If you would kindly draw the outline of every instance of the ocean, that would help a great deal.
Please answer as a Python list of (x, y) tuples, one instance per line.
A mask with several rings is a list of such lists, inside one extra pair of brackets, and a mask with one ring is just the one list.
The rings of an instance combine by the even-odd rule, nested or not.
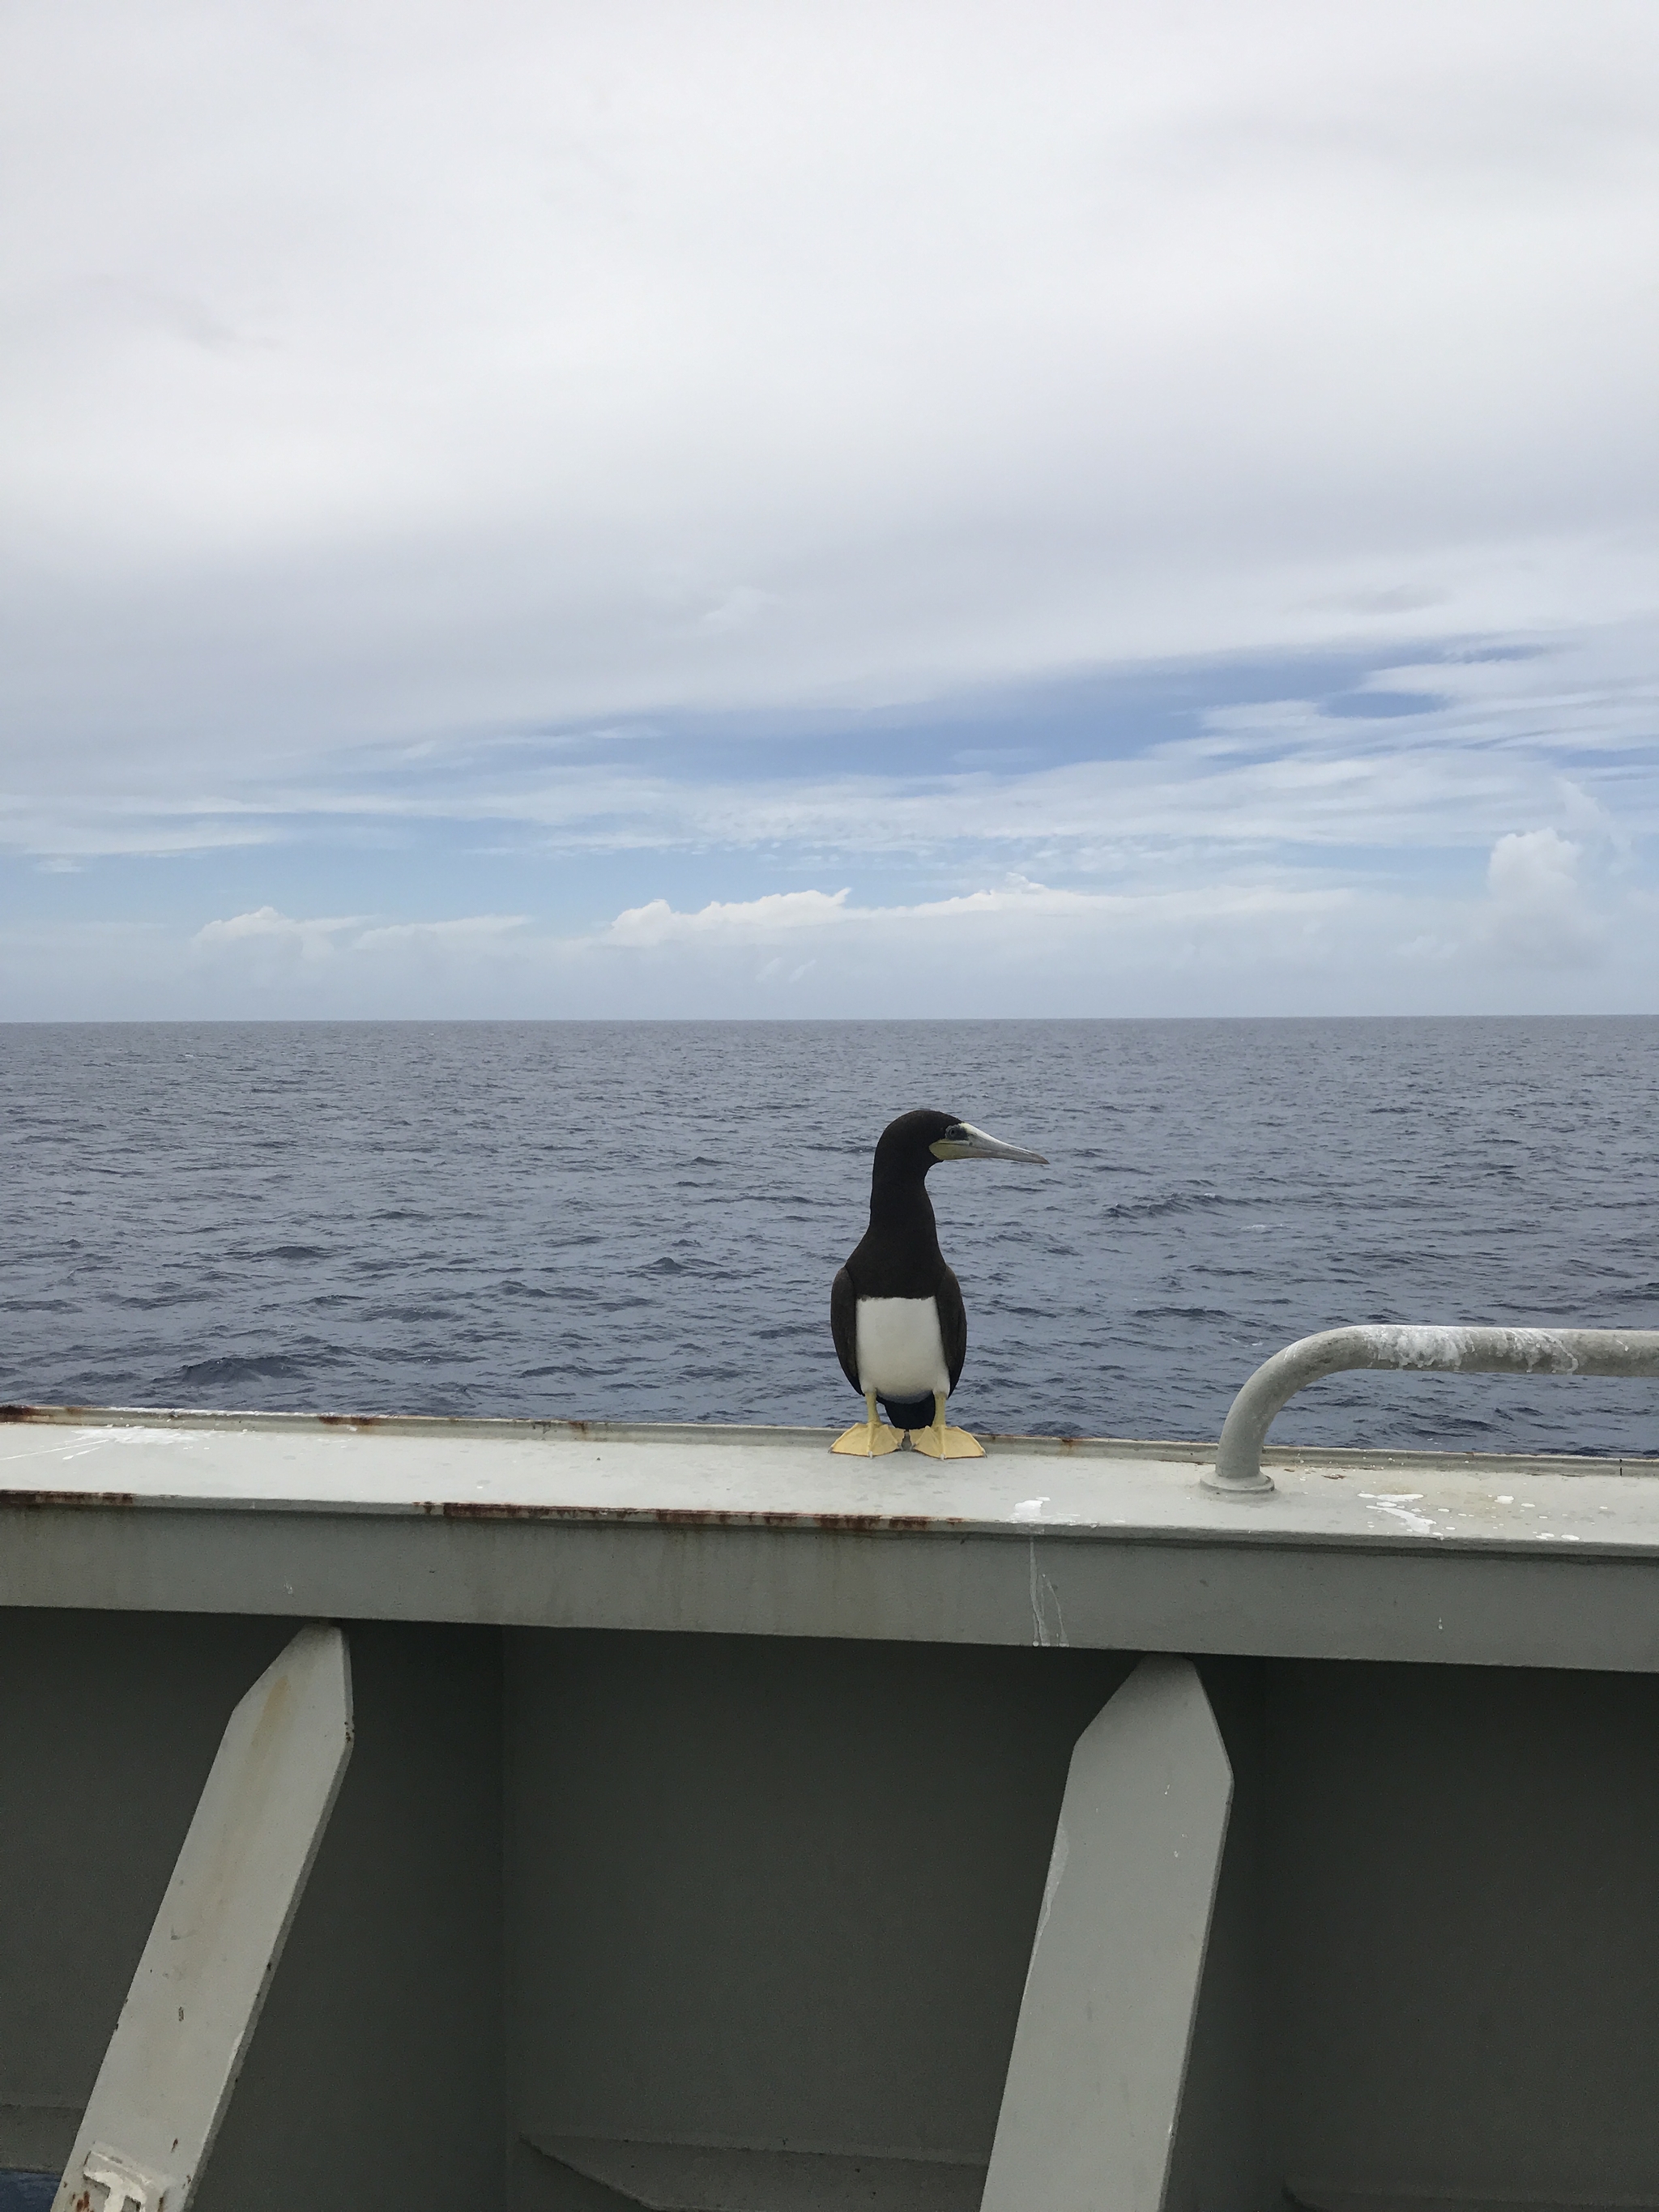
[[(1658, 1020), (1499, 1018), (823, 1024), (217, 1024), (0, 1026), (0, 1397), (28, 1402), (842, 1425), (859, 1413), (830, 1341), (830, 1280), (865, 1226), (871, 1149), (886, 1121), (914, 1105), (933, 1105), (1048, 1155), (1049, 1168), (954, 1163), (929, 1177), (945, 1251), (964, 1285), (970, 1346), (952, 1418), (978, 1430), (1213, 1439), (1237, 1385), (1274, 1348), (1316, 1328), (1364, 1321), (1659, 1326)], [(1656, 1385), (1607, 1380), (1361, 1375), (1329, 1379), (1300, 1398), (1274, 1428), (1283, 1442), (1457, 1449), (1659, 1453)]]

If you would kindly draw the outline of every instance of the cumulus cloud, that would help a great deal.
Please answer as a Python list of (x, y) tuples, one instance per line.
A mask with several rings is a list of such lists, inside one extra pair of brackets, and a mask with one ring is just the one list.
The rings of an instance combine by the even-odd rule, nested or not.
[(830, 895), (816, 890), (764, 896), (747, 902), (714, 902), (698, 909), (678, 912), (662, 898), (617, 916), (599, 941), (628, 947), (741, 937), (761, 938), (798, 930), (930, 928), (981, 921), (1079, 923), (1154, 916), (1174, 920), (1293, 914), (1307, 916), (1331, 912), (1349, 900), (1344, 890), (1272, 885), (1226, 885), (1137, 895), (1049, 886), (1012, 873), (1000, 884), (914, 903), (854, 905), (848, 888)]
[(677, 912), (662, 898), (619, 914), (604, 933), (610, 942), (624, 946), (646, 946), (737, 933), (769, 935), (778, 932), (820, 927), (849, 918), (849, 889), (830, 894), (815, 890), (767, 895), (748, 902), (712, 902), (693, 912)]
[(1579, 872), (1585, 854), (1582, 846), (1550, 828), (1502, 836), (1493, 847), (1487, 866), (1488, 911), (1484, 922), (1486, 939), (1504, 957), (1516, 962), (1546, 966), (1581, 966), (1598, 957), (1604, 933), (1587, 902)]
[(292, 918), (269, 904), (236, 915), (209, 921), (196, 934), (193, 944), (204, 951), (242, 946), (281, 947), (308, 961), (332, 958), (343, 939), (352, 941), (362, 932), (368, 918), (362, 916)]
[(356, 949), (365, 951), (405, 948), (454, 949), (485, 947), (526, 927), (530, 916), (486, 915), (436, 921), (379, 925), (364, 930), (356, 941)]

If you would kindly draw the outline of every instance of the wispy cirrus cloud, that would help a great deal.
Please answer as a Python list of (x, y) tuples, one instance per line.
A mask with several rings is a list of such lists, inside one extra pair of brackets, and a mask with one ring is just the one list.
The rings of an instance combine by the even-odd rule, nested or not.
[(777, 848), (896, 855), (951, 847), (1114, 853), (1135, 844), (1480, 846), (1520, 818), (1599, 805), (1634, 835), (1659, 824), (1659, 666), (1649, 666), (1650, 638), (1626, 630), (1518, 649), (1492, 645), (1345, 672), (1334, 692), (1227, 700), (1228, 687), (1260, 676), (1254, 664), (1218, 665), (1201, 672), (1216, 700), (1180, 711), (1120, 706), (1132, 678), (1072, 679), (1080, 700), (1058, 730), (1042, 686), (1004, 693), (994, 726), (1023, 744), (963, 746), (962, 734), (983, 734), (986, 702), (947, 698), (893, 712), (818, 716), (805, 737), (784, 718), (717, 732), (661, 718), (616, 726), (374, 750), (298, 764), (295, 775), (168, 801), (157, 789), (66, 790), (12, 800), (0, 835), (35, 854), (170, 854), (301, 841), (322, 830), (391, 833), (410, 842), (444, 828), (479, 841), (495, 832), (538, 851)]

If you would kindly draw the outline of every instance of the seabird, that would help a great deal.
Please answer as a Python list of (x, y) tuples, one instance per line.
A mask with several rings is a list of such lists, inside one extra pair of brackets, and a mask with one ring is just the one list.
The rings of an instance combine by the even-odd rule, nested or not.
[[(840, 1364), (849, 1382), (866, 1399), (867, 1420), (844, 1432), (830, 1448), (837, 1453), (875, 1457), (899, 1448), (901, 1428), (911, 1431), (914, 1448), (937, 1458), (980, 1456), (983, 1449), (967, 1431), (945, 1425), (945, 1401), (958, 1382), (967, 1350), (966, 1317), (960, 1285), (942, 1255), (925, 1178), (936, 1161), (956, 1159), (1003, 1159), (1048, 1165), (1042, 1155), (1000, 1141), (956, 1115), (919, 1109), (895, 1119), (882, 1133), (874, 1155), (869, 1228), (833, 1281), (831, 1328)], [(878, 1399), (896, 1425), (878, 1419)]]

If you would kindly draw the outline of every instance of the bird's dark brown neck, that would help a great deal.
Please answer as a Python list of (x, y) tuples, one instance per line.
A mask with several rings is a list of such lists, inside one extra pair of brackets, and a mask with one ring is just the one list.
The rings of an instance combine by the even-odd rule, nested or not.
[(879, 1225), (898, 1234), (922, 1237), (937, 1243), (936, 1224), (924, 1173), (883, 1171), (879, 1167), (872, 1176), (870, 1218), (872, 1228)]
[(933, 1294), (944, 1264), (938, 1240), (936, 1222), (923, 1174), (886, 1171), (878, 1164), (872, 1181), (869, 1228), (848, 1264), (860, 1297), (924, 1297)]

